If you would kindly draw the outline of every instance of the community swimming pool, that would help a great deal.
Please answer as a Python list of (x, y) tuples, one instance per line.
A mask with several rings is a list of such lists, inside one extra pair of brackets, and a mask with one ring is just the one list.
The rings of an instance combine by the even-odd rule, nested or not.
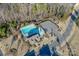
[[(39, 50), (38, 54), (39, 53), (37, 56), (58, 56), (58, 55), (55, 51), (53, 47), (52, 52), (54, 53), (51, 53), (51, 52), (48, 45), (43, 45), (43, 47)], [(30, 53), (29, 51), (23, 56), (35, 56), (35, 51), (33, 49)]]
[(30, 25), (25, 26), (20, 29), (21, 32), (24, 37), (30, 37), (36, 34), (40, 35), (38, 36), (43, 36), (44, 34), (44, 30), (40, 27), (35, 26), (34, 24), (30, 24)]

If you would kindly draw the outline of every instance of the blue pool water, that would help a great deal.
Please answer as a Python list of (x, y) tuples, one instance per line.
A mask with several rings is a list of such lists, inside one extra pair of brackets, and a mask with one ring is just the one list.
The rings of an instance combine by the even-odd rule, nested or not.
[(27, 33), (33, 29), (35, 28), (33, 27), (28, 27), (30, 28), (25, 27), (27, 28), (22, 29), (23, 33)]
[(51, 56), (51, 53), (48, 45), (44, 45), (40, 50), (39, 55), (42, 56)]
[(39, 32), (38, 28), (33, 28), (35, 29), (30, 30), (28, 33), (29, 36), (27, 37), (30, 37), (36, 34), (39, 34)]

